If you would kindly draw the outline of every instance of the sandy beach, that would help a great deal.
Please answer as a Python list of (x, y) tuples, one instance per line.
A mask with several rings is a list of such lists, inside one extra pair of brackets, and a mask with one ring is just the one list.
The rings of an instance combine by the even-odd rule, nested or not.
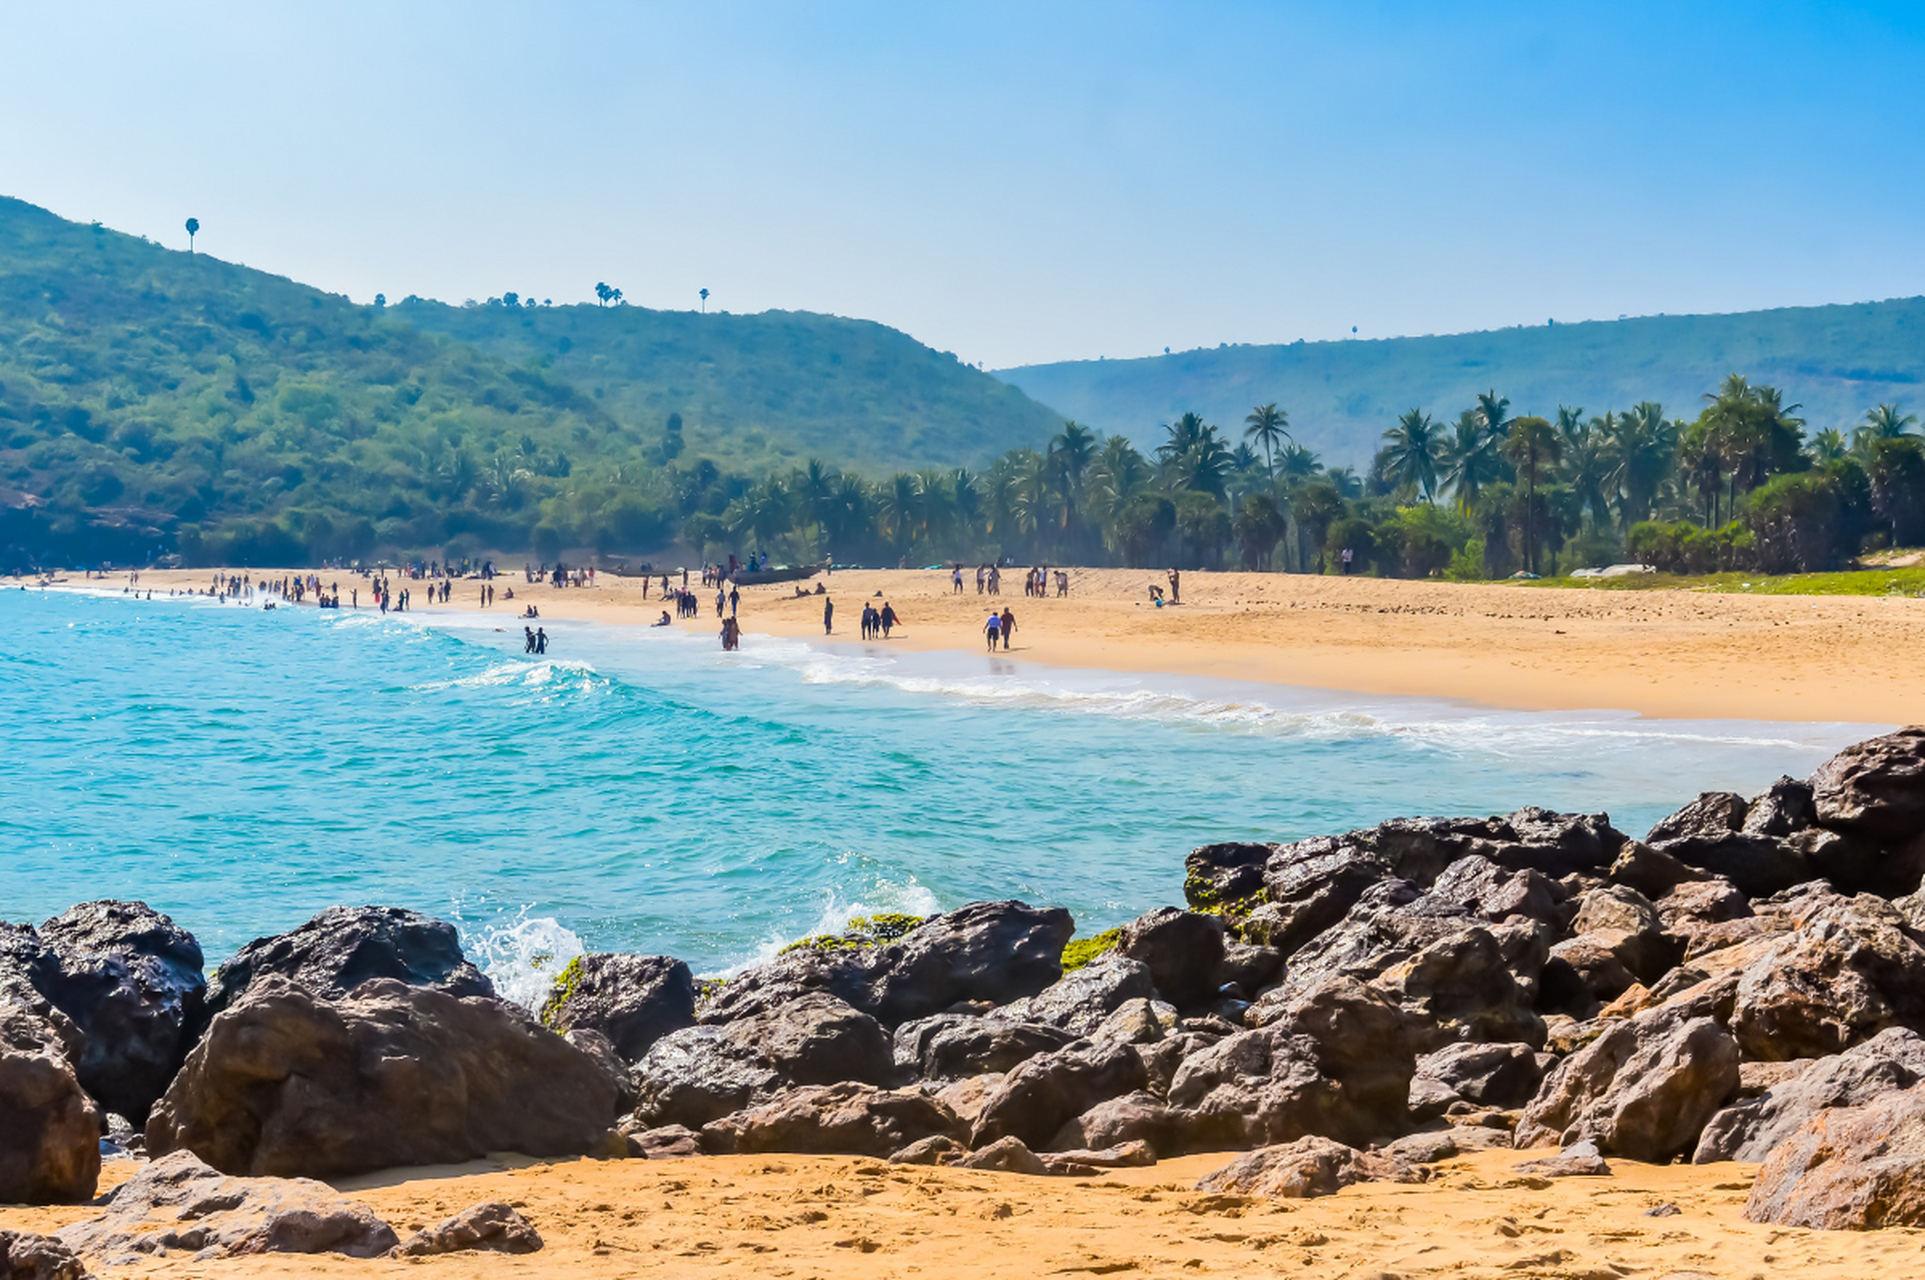
[[(1925, 721), (1925, 686), (1915, 678), (1910, 656), (1925, 651), (1925, 601), (1908, 598), (1751, 596), (1684, 591), (1615, 591), (1269, 574), (1190, 572), (1181, 579), (1182, 605), (1155, 609), (1147, 587), (1163, 577), (1141, 570), (1071, 569), (1069, 598), (1025, 599), (1019, 570), (1005, 572), (999, 604), (1017, 618), (1010, 657), (1060, 666), (1207, 676), (1377, 694), (1438, 697), (1515, 710), (1619, 709), (1652, 717), (1781, 720), (1889, 724)], [(739, 607), (749, 647), (759, 633), (858, 646), (861, 604), (890, 602), (904, 621), (878, 649), (981, 651), (988, 598), (976, 595), (972, 571), (956, 596), (946, 570), (862, 570), (817, 577), (835, 605), (834, 634), (824, 637), (822, 596), (797, 597), (795, 583), (743, 587)], [(660, 617), (658, 578), (643, 595), (641, 580), (600, 573), (592, 590), (526, 584), (518, 572), (497, 580), (496, 614), (508, 625), (530, 600), (544, 617), (646, 625)], [(205, 588), (209, 570), (143, 572), (142, 589)], [(478, 608), (479, 581), (460, 580), (447, 606), (415, 604), (419, 613)], [(674, 625), (709, 634), (716, 630), (712, 587), (697, 618)], [(366, 608), (367, 581), (329, 570), (321, 580), (359, 588)], [(78, 585), (114, 589), (126, 581), (117, 577)], [(413, 583), (417, 600), (426, 598), (426, 583)], [(294, 571), (254, 570), (256, 578)]]
[[(509, 1200), (541, 1231), (547, 1247), (528, 1256), (470, 1253), (399, 1261), (292, 1255), (151, 1264), (137, 1273), (183, 1277), (434, 1274), (452, 1277), (581, 1276), (927, 1277), (931, 1280), (979, 1280), (1016, 1275), (1102, 1276), (1501, 1277), (1858, 1277), (1915, 1265), (1925, 1231), (1820, 1232), (1747, 1223), (1741, 1214), (1756, 1165), (1657, 1166), (1614, 1160), (1612, 1177), (1549, 1180), (1517, 1174), (1512, 1166), (1544, 1152), (1487, 1151), (1448, 1161), (1424, 1184), (1365, 1183), (1321, 1199), (1273, 1201), (1196, 1193), (1193, 1182), (1235, 1157), (1204, 1154), (1081, 1180), (893, 1165), (857, 1158), (769, 1156), (540, 1164), (520, 1160), (372, 1176), (339, 1184), (400, 1228), (432, 1223), (483, 1198)], [(0, 1210), (0, 1227), (46, 1231), (91, 1215), (86, 1207)], [(131, 1176), (131, 1162), (109, 1162), (102, 1185)], [(1651, 1217), (1648, 1211), (1668, 1203), (1677, 1214)]]

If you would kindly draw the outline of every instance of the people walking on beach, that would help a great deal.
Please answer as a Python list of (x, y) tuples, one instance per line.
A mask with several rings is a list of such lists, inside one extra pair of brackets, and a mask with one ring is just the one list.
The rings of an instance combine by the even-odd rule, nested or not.
[(738, 610), (739, 598), (739, 591), (731, 584), (728, 594), (728, 600), (729, 610), (731, 617), (735, 616)]
[(983, 629), (986, 636), (988, 651), (993, 652), (997, 650), (1001, 634), (1002, 620), (1001, 615), (992, 611), (989, 615)]
[(963, 590), (963, 583), (961, 566), (958, 562), (954, 567), (952, 573), (953, 593), (960, 594)]
[(1016, 628), (1016, 623), (1013, 613), (1009, 607), (1005, 606), (1000, 616), (1002, 646), (1005, 651), (1009, 650), (1011, 637)]
[(1000, 595), (1000, 569), (993, 564), (989, 569), (988, 576), (988, 595)]
[(879, 615), (879, 621), (883, 637), (887, 640), (893, 627), (899, 623), (900, 619), (890, 603), (886, 601)]
[(987, 565), (980, 565), (976, 571), (976, 584), (977, 594), (981, 595), (985, 593), (985, 589), (987, 569)]
[(1066, 598), (1069, 594), (1069, 577), (1066, 571), (1058, 570), (1055, 575), (1056, 585), (1056, 594), (1058, 598)]
[(823, 617), (825, 635), (832, 634), (832, 623), (834, 607), (832, 599), (825, 597)]

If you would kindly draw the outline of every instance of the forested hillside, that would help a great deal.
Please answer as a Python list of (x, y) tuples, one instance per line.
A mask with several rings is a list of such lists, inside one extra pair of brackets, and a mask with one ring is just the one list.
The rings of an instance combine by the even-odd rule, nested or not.
[(0, 199), (0, 569), (36, 563), (137, 562), (172, 552), (198, 562), (256, 563), (381, 555), (532, 551), (551, 559), (564, 548), (625, 555), (663, 547), (692, 512), (721, 510), (761, 470), (815, 450), (829, 463), (879, 470), (907, 464), (971, 464), (1017, 442), (1042, 443), (1060, 420), (1010, 388), (882, 326), (810, 316), (659, 316), (636, 308), (366, 307), (280, 277), (61, 218), (21, 201)]
[(1736, 370), (1777, 387), (1813, 427), (1849, 429), (1872, 404), (1893, 401), (1920, 407), (1919, 382), (1925, 378), (1925, 297), (1874, 303), (1785, 309), (1723, 315), (1663, 316), (1510, 329), (1457, 335), (1264, 346), (1237, 345), (1142, 359), (1046, 364), (1002, 371), (997, 375), (1080, 422), (1148, 444), (1161, 440), (1161, 426), (1190, 411), (1230, 431), (1257, 404), (1277, 402), (1287, 413), (1294, 437), (1332, 462), (1363, 467), (1401, 414), (1413, 407), (1450, 419), (1495, 387), (1521, 412), (1555, 417), (1560, 404), (1592, 415), (1653, 400), (1675, 415), (1693, 416), (1726, 375)]
[(551, 376), (566, 378), (594, 397), (602, 408), (654, 437), (674, 414), (680, 418), (684, 452), (712, 458), (727, 468), (755, 472), (814, 456), (876, 474), (939, 465), (981, 465), (1011, 447), (1039, 445), (1062, 425), (1061, 416), (999, 380), (879, 323), (801, 312), (768, 312), (751, 315), (658, 311), (629, 306), (511, 307), (496, 299), (484, 306), (460, 307), (410, 300), (394, 310), (410, 322), (518, 363), (539, 359)]

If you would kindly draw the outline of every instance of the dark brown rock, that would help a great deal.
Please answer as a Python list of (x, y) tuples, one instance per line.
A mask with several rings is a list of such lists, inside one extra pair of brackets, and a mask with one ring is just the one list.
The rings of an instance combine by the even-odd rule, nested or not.
[(971, 1146), (981, 1146), (1007, 1136), (1016, 1136), (1034, 1148), (1047, 1144), (1065, 1124), (1102, 1101), (1138, 1091), (1148, 1078), (1142, 1059), (1128, 1045), (1111, 1041), (1080, 1041), (1061, 1050), (1031, 1059), (1009, 1072), (984, 1105), (973, 1126)]
[(1062, 976), (1061, 953), (1074, 931), (1070, 913), (1060, 908), (1035, 908), (1019, 902), (978, 902), (928, 919), (899, 940), (879, 948), (873, 1006), (857, 1004), (890, 1028), (968, 1000), (1000, 1005), (1042, 992)]
[(1890, 1092), (1908, 1089), (1925, 1079), (1925, 1040), (1908, 1029), (1892, 1028), (1840, 1054), (1803, 1063), (1785, 1079), (1716, 1113), (1706, 1126), (1692, 1158), (1695, 1164), (1726, 1160), (1760, 1162), (1810, 1120), (1826, 1108), (1862, 1105)]
[(686, 963), (668, 957), (597, 953), (577, 957), (565, 970), (540, 1012), (543, 1023), (563, 1033), (582, 1028), (604, 1034), (625, 1063), (635, 1063), (662, 1036), (695, 1024), (695, 989), (692, 975)]
[(185, 1056), (198, 1027), (206, 986), (201, 949), (192, 935), (142, 902), (109, 901), (82, 903), (44, 923), (37, 933), (52, 962), (41, 967), (39, 990), (74, 1023), (84, 1040), (72, 1060), (77, 1078), (103, 1108), (142, 1124)]
[(1653, 900), (1663, 897), (1682, 885), (1709, 879), (1709, 873), (1690, 866), (1669, 854), (1661, 852), (1640, 841), (1626, 841), (1609, 871), (1609, 880), (1637, 890)]
[(1705, 1123), (1736, 1090), (1739, 1080), (1739, 1050), (1730, 1033), (1711, 1017), (1689, 1017), (1680, 1009), (1666, 1005), (1607, 1027), (1595, 1040), (1554, 1067), (1517, 1126), (1516, 1146), (1569, 1145), (1590, 1138), (1602, 1153), (1661, 1163), (1694, 1148)]
[(501, 1201), (485, 1201), (472, 1206), (446, 1219), (433, 1228), (420, 1230), (392, 1250), (395, 1257), (419, 1257), (466, 1251), (497, 1252), (511, 1254), (527, 1254), (540, 1251), (545, 1244), (533, 1225), (511, 1206)]
[(200, 1260), (270, 1253), (338, 1253), (357, 1258), (381, 1257), (399, 1243), (393, 1230), (366, 1205), (342, 1196), (321, 1182), (302, 1179), (226, 1177), (186, 1151), (177, 1151), (154, 1160), (115, 1191), (103, 1215), (59, 1230), (58, 1237), (78, 1254), (105, 1266), (128, 1266), (175, 1254), (191, 1254)]
[(1151, 997), (1155, 992), (1149, 967), (1142, 962), (1111, 951), (1082, 967), (1066, 974), (1038, 994), (1008, 1003), (996, 1011), (997, 1016), (1009, 1021), (1041, 1024), (1065, 1030), (1079, 1037), (1089, 1035), (1117, 1009), (1129, 1001)]
[(1889, 902), (1866, 895), (1851, 899), (1816, 892), (1795, 900), (1793, 931), (1778, 938), (1741, 972), (1731, 1024), (1746, 1057), (1763, 1062), (1835, 1054), (1892, 1026), (1925, 1027), (1925, 950), (1908, 934), (1905, 919)]
[(1005, 1172), (1034, 1176), (1046, 1176), (1050, 1171), (1038, 1157), (1017, 1137), (1007, 1135), (965, 1156), (956, 1163), (959, 1168)]
[(1818, 824), (1888, 846), (1904, 845), (1925, 833), (1925, 727), (1913, 726), (1847, 747), (1818, 768), (1809, 780)]
[(0, 1006), (0, 1203), (36, 1204), (85, 1202), (93, 1196), (100, 1166), (100, 1114), (75, 1077), (56, 1029), (46, 1020), (18, 1006)]
[(969, 1148), (962, 1142), (946, 1134), (937, 1134), (914, 1142), (889, 1156), (889, 1163), (936, 1166), (953, 1165), (969, 1154)]
[(1610, 1176), (1611, 1169), (1593, 1142), (1583, 1141), (1566, 1148), (1555, 1155), (1521, 1162), (1513, 1167), (1514, 1172), (1522, 1175), (1549, 1178)]
[(1116, 950), (1121, 956), (1141, 962), (1148, 968), (1153, 986), (1160, 997), (1183, 1009), (1209, 1004), (1217, 996), (1224, 953), (1224, 931), (1221, 917), (1166, 907), (1149, 912), (1123, 927)]
[(1925, 1225), (1925, 1088), (1917, 1087), (1886, 1093), (1863, 1105), (1822, 1110), (1772, 1150), (1757, 1174), (1743, 1214), (1748, 1221), (1829, 1230), (1858, 1230)]
[(1077, 1038), (1072, 1032), (1040, 1023), (1013, 1022), (991, 1016), (940, 1014), (903, 1024), (895, 1033), (893, 1051), (897, 1067), (927, 1081), (948, 1081), (989, 1072), (1005, 1072), (1036, 1055), (1062, 1048)]
[(0, 1230), (0, 1280), (87, 1280), (90, 1274), (79, 1257), (57, 1238), (23, 1231)]
[(1749, 834), (1743, 829), (1749, 806), (1743, 798), (1728, 792), (1704, 793), (1682, 809), (1657, 823), (1645, 839), (1651, 848), (1693, 868), (1728, 879), (1747, 895), (1753, 897), (1772, 894), (1813, 879), (1816, 874), (1807, 859), (1783, 840), (1770, 836)]
[(1100, 1102), (1063, 1126), (1045, 1147), (1048, 1151), (1110, 1148), (1142, 1143), (1165, 1157), (1180, 1154), (1188, 1149), (1187, 1118), (1151, 1093), (1139, 1091)]
[(363, 983), (349, 996), (332, 1000), (278, 975), (257, 979), (215, 1019), (150, 1117), (145, 1142), (155, 1156), (187, 1148), (218, 1169), (235, 1173), (330, 1177), (405, 1165), (460, 1162), (499, 1149), (541, 1155), (582, 1155), (605, 1144), (621, 1084), (599, 1062), (543, 1027), (520, 1008), (486, 996), (457, 997), (436, 989), (380, 979)]
[(367, 980), (387, 979), (460, 997), (494, 996), (493, 984), (465, 958), (453, 925), (408, 909), (376, 906), (330, 907), (289, 933), (252, 941), (221, 966), (205, 997), (204, 1016), (207, 1020), (235, 1003), (257, 981), (276, 975), (328, 999), (346, 996)]
[(1340, 920), (1369, 888), (1390, 875), (1390, 865), (1342, 838), (1320, 837), (1276, 847), (1264, 871), (1263, 885), (1269, 901), (1248, 913), (1241, 926), (1243, 938), (1287, 957)]
[(1815, 825), (1817, 817), (1812, 786), (1809, 782), (1782, 776), (1749, 803), (1742, 828), (1747, 835), (1783, 838)]
[(958, 1117), (940, 1102), (916, 1090), (887, 1090), (854, 1081), (824, 1086), (803, 1086), (783, 1092), (763, 1103), (710, 1122), (702, 1128), (701, 1145), (710, 1154), (790, 1153), (867, 1155), (882, 1158), (931, 1136), (962, 1137), (967, 1130)]
[(1186, 900), (1192, 908), (1211, 909), (1248, 898), (1263, 888), (1265, 864), (1278, 846), (1264, 843), (1230, 842), (1201, 846), (1186, 856), (1184, 889)]
[(1500, 923), (1516, 915), (1546, 923), (1561, 924), (1566, 913), (1562, 909), (1566, 894), (1558, 883), (1535, 869), (1506, 867), (1478, 854), (1453, 861), (1432, 885), (1425, 897), (1432, 903), (1447, 903), (1462, 907), (1468, 914), (1487, 922)]
[(697, 1128), (724, 1115), (758, 1105), (797, 1085), (827, 1085), (849, 1080), (885, 1087), (895, 1082), (896, 1068), (888, 1036), (877, 1021), (825, 991), (810, 991), (771, 1009), (724, 1023), (687, 1027), (658, 1040), (631, 1072), (636, 1094), (635, 1116), (650, 1127), (675, 1123)]
[(1442, 1116), (1452, 1105), (1461, 1103), (1483, 1108), (1507, 1108), (1523, 1106), (1531, 1100), (1542, 1078), (1537, 1051), (1522, 1043), (1457, 1043), (1417, 1058), (1409, 1087), (1409, 1106), (1416, 1119), (1427, 1120)]

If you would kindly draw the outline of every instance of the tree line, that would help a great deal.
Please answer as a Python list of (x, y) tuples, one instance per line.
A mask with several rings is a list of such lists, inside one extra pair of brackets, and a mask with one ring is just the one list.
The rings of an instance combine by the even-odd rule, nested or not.
[(669, 472), (685, 542), (710, 557), (765, 550), (777, 561), (902, 564), (1009, 557), (1026, 562), (1197, 566), (1329, 573), (1349, 550), (1352, 570), (1389, 576), (1473, 579), (1556, 573), (1633, 558), (1672, 571), (1755, 569), (1773, 572), (1832, 568), (1868, 546), (1925, 542), (1925, 455), (1914, 418), (1891, 403), (1874, 407), (1848, 434), (1833, 427), (1811, 433), (1779, 390), (1732, 373), (1689, 420), (1648, 401), (1595, 415), (1564, 405), (1553, 418), (1512, 414), (1509, 400), (1492, 389), (1450, 419), (1413, 407), (1388, 428), (1366, 473), (1328, 465), (1293, 438), (1285, 409), (1259, 404), (1230, 432), (1188, 413), (1165, 425), (1152, 451), (1069, 421), (1044, 447), (1012, 449), (985, 469), (927, 468), (874, 480), (815, 461), (755, 480), (720, 475), (710, 463)]

